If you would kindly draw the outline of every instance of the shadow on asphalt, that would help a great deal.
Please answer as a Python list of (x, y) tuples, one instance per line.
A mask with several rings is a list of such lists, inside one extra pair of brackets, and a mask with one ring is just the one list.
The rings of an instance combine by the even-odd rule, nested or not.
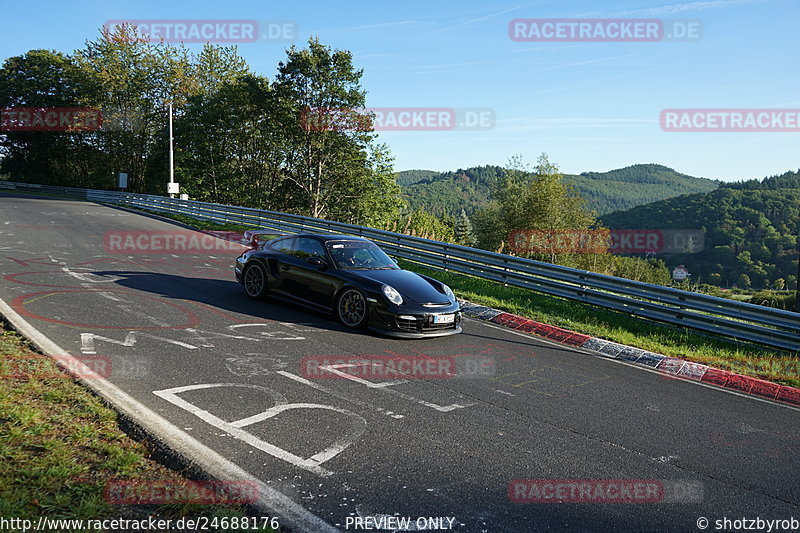
[(114, 282), (121, 287), (151, 294), (165, 298), (200, 303), (219, 310), (248, 315), (258, 319), (303, 325), (313, 320), (315, 327), (352, 334), (374, 336), (370, 331), (347, 329), (334, 320), (333, 314), (308, 308), (296, 303), (275, 298), (263, 301), (256, 301), (249, 298), (237, 281), (183, 276), (161, 273), (134, 271), (95, 271), (92, 275), (121, 277)]
[[(93, 275), (122, 277), (114, 283), (122, 287), (167, 298), (200, 303), (220, 310), (249, 315), (259, 319), (297, 324), (303, 324), (313, 320), (315, 326), (333, 331), (344, 332), (354, 335), (378, 336), (388, 339), (397, 340), (396, 338), (383, 336), (369, 330), (353, 330), (340, 325), (331, 314), (308, 308), (286, 300), (272, 299), (264, 301), (255, 301), (246, 296), (240, 284), (236, 281), (182, 276), (170, 274), (135, 271), (94, 271)], [(509, 334), (503, 336), (503, 342), (529, 346), (535, 341), (535, 336), (529, 339)], [(471, 337), (497, 342), (497, 336), (480, 334), (465, 327), (465, 331)], [(554, 350), (572, 353), (585, 353), (566, 346), (554, 345), (549, 347)], [(418, 339), (425, 341), (445, 340), (452, 337)]]

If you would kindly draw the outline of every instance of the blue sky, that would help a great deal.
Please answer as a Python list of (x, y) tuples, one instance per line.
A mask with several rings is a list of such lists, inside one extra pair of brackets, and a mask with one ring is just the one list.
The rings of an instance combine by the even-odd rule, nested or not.
[[(800, 108), (800, 71), (798, 67), (800, 4), (797, 0), (547, 0), (530, 2), (420, 1), (389, 2), (151, 1), (4, 2), (0, 57), (5, 58), (40, 47), (69, 53), (96, 38), (103, 23), (112, 19), (276, 19), (296, 21), (299, 32), (296, 44), (303, 45), (310, 35), (318, 36), (324, 44), (352, 51), (356, 65), (364, 69), (363, 86), (368, 92), (368, 106), (381, 107), (491, 108), (497, 120), (492, 129), (477, 131), (409, 131), (380, 133), (396, 158), (396, 170), (416, 168), (447, 170), (485, 164), (505, 164), (510, 156), (521, 153), (530, 163), (543, 151), (566, 172), (602, 171), (638, 163), (660, 163), (691, 175), (727, 180), (761, 177), (800, 167), (800, 132), (664, 132), (659, 125), (659, 113), (666, 108)], [(617, 17), (691, 19), (703, 22), (703, 39), (683, 42), (514, 42), (508, 36), (509, 21), (518, 18), (613, 18)], [(272, 79), (289, 43), (260, 42), (240, 44), (238, 49), (255, 71)]]

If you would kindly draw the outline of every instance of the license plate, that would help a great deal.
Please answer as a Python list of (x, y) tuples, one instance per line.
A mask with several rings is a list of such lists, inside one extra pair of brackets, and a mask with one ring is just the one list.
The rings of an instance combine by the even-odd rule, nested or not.
[(434, 315), (434, 318), (433, 323), (436, 324), (442, 324), (453, 323), (454, 321), (454, 314), (448, 314), (446, 315)]

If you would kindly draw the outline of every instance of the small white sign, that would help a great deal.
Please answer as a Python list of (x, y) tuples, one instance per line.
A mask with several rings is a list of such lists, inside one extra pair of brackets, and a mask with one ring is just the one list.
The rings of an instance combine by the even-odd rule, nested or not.
[(128, 174), (126, 173), (119, 173), (118, 176), (118, 188), (123, 189), (124, 189), (128, 187)]
[(179, 183), (175, 182), (169, 182), (168, 185), (168, 191), (167, 189), (168, 194), (178, 194), (179, 192)]

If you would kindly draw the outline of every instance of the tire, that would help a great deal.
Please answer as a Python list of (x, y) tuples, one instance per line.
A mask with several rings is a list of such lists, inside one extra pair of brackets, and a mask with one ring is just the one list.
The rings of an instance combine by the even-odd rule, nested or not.
[(246, 293), (250, 298), (258, 300), (267, 299), (268, 293), (267, 272), (263, 265), (257, 262), (254, 262), (246, 267), (242, 275), (242, 284)]
[(347, 327), (358, 329), (365, 327), (368, 319), (368, 307), (366, 297), (360, 290), (351, 287), (344, 289), (337, 299), (336, 304), (336, 315), (340, 322)]

